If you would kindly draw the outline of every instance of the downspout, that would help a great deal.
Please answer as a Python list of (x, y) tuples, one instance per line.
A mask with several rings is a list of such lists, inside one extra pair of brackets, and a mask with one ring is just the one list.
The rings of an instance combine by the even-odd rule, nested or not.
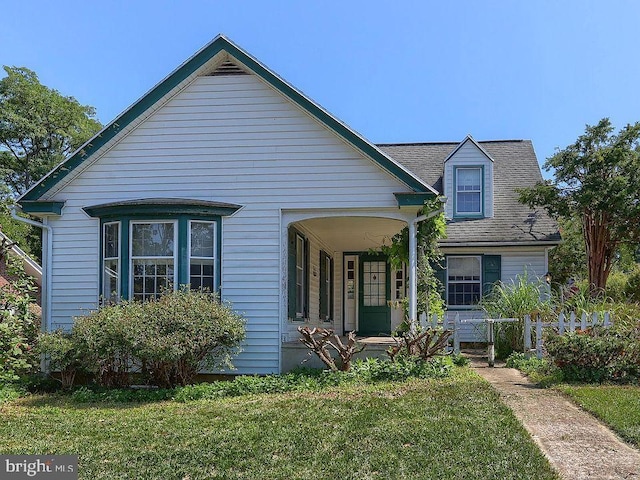
[(43, 324), (45, 331), (51, 331), (51, 301), (52, 273), (51, 264), (53, 256), (53, 230), (51, 226), (26, 218), (17, 215), (16, 206), (11, 206), (11, 217), (20, 222), (28, 224), (42, 229), (47, 231), (47, 235), (46, 240), (47, 250), (45, 258), (43, 258), (43, 268), (44, 278), (42, 295), (44, 298), (44, 312), (45, 320)]
[(411, 331), (415, 333), (418, 321), (417, 316), (417, 225), (421, 222), (434, 217), (444, 211), (444, 206), (439, 209), (424, 215), (419, 216), (409, 222), (409, 321)]

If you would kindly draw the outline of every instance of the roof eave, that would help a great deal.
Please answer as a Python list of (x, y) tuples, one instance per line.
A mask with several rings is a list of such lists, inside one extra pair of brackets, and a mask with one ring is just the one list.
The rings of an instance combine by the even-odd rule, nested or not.
[(216, 55), (224, 51), (301, 107), (311, 115), (415, 192), (428, 192), (437, 193), (432, 187), (383, 152), (370, 142), (326, 111), (255, 58), (222, 35), (219, 35), (183, 63), (87, 142), (63, 162), (52, 170), (20, 197), (18, 201), (34, 201), (38, 200), (73, 171), (165, 96)]

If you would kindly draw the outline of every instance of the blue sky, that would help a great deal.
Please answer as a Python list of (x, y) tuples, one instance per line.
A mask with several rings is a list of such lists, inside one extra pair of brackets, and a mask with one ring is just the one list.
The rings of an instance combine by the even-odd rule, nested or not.
[(374, 143), (436, 141), (460, 141), (470, 132), (477, 140), (531, 138), (541, 162), (558, 148), (572, 143), (588, 124), (594, 124), (607, 115), (617, 128), (640, 120), (640, 73), (639, 48), (640, 2), (632, 0), (441, 1), (329, 1), (217, 1), (119, 0), (102, 2), (80, 1), (20, 0), (3, 4), (3, 26), (0, 30), (0, 64), (29, 67), (39, 75), (41, 82), (96, 108), (99, 119), (106, 124), (220, 32), (224, 34), (343, 121)]

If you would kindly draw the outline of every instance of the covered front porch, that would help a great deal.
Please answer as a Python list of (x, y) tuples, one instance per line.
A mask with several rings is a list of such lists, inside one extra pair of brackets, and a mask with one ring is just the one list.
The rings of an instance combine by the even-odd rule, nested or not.
[(410, 293), (410, 266), (393, 269), (385, 256), (380, 253), (380, 247), (391, 244), (391, 238), (415, 220), (417, 207), (382, 211), (287, 211), (282, 214), (282, 270), (281, 349), (282, 369), (287, 370), (305, 360), (307, 351), (298, 340), (300, 336), (297, 330), (299, 326), (320, 327), (334, 330), (339, 336), (354, 331), (368, 344), (363, 356), (382, 356), (393, 340), (389, 337), (405, 319), (403, 301)]

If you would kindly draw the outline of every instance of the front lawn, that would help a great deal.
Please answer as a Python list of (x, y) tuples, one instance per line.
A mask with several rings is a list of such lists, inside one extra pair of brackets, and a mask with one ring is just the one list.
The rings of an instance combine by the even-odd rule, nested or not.
[(590, 385), (585, 386), (573, 385), (563, 385), (558, 388), (584, 409), (590, 412), (607, 424), (624, 439), (640, 448), (640, 386), (624, 386)]
[(452, 378), (329, 388), (321, 392), (252, 395), (182, 403), (173, 401), (142, 404), (77, 404), (68, 397), (46, 396), (23, 399), (0, 406), (0, 451), (4, 454), (80, 454), (79, 474), (81, 479), (201, 479), (208, 478), (365, 479), (369, 478), (426, 479), (480, 478), (485, 479), (554, 479), (558, 478), (526, 432), (488, 384), (467, 369), (458, 369)]

